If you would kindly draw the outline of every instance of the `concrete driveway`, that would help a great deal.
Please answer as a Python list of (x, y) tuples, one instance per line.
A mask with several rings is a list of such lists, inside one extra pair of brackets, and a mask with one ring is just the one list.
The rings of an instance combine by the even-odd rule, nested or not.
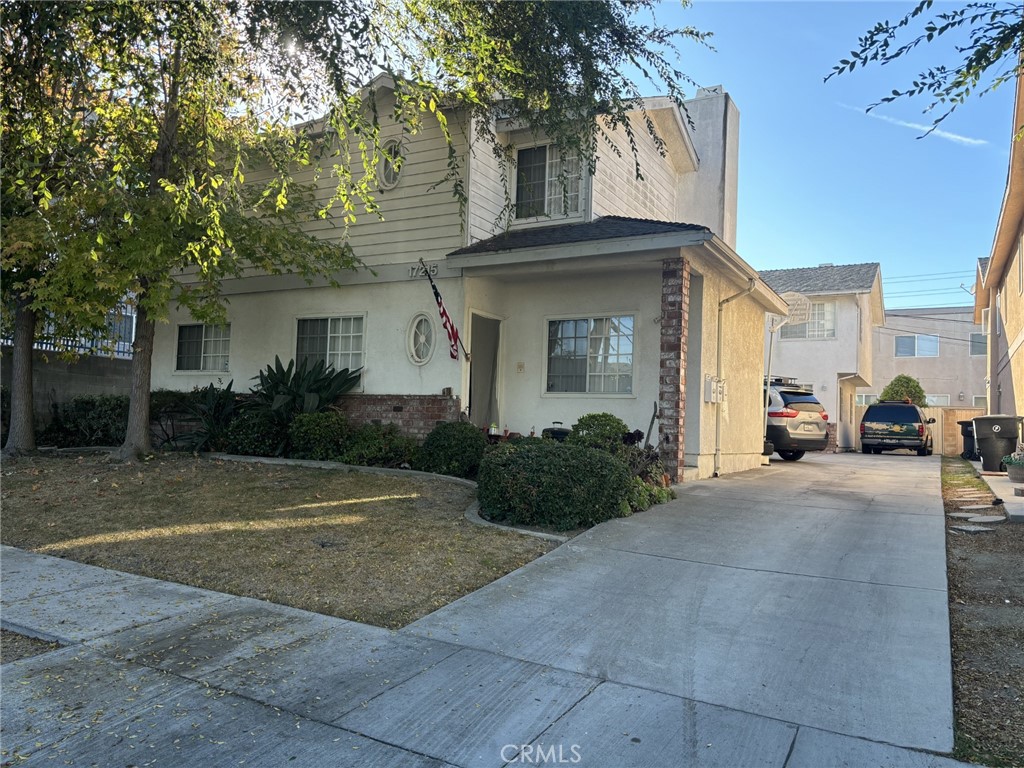
[(4, 627), (65, 640), (70, 647), (3, 666), (2, 757), (90, 765), (402, 765), (752, 766), (798, 768), (883, 765), (935, 768), (957, 764), (937, 754), (952, 748), (952, 710), (942, 511), (938, 457), (823, 455), (681, 487), (678, 500), (633, 518), (605, 523), (534, 563), (397, 632), (2, 548)]

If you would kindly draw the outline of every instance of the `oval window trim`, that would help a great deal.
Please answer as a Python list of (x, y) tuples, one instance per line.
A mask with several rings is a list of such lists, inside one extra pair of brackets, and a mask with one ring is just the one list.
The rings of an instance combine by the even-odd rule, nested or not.
[[(399, 140), (392, 139), (384, 142), (381, 148), (382, 157), (378, 175), (381, 188), (385, 190), (393, 189), (400, 181), (402, 170), (402, 146)], [(398, 158), (400, 163), (396, 166), (393, 158)]]
[(417, 313), (410, 322), (407, 337), (407, 351), (412, 363), (421, 367), (431, 360), (436, 344), (436, 332), (431, 317), (425, 313)]

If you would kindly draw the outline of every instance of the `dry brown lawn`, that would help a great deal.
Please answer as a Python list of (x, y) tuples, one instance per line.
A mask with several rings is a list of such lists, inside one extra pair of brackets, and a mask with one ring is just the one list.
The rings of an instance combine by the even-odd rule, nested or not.
[(4, 544), (104, 567), (272, 602), (388, 628), (398, 628), (471, 592), (549, 551), (555, 545), (538, 539), (469, 523), (463, 514), (475, 496), (474, 489), (441, 478), (401, 477), (354, 472), (211, 460), (166, 453), (141, 464), (124, 464), (103, 456), (36, 456), (3, 462), (0, 538)]

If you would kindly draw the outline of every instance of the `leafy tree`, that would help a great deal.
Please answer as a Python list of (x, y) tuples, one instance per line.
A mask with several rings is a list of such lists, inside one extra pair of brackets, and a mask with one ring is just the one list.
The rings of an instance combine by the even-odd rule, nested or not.
[[(32, 314), (67, 314), (70, 324), (89, 325), (118, 298), (129, 297), (137, 314), (128, 430), (120, 455), (127, 458), (150, 451), (149, 392), (155, 324), (174, 301), (204, 323), (225, 319), (220, 282), (251, 270), (329, 278), (361, 265), (346, 242), (349, 229), (360, 216), (381, 216), (376, 196), (385, 121), (414, 133), (432, 120), (449, 141), (449, 165), (443, 179), (464, 202), (461, 161), (451, 137), (450, 115), (467, 115), (500, 157), (509, 157), (490, 127), (495, 109), (544, 133), (564, 151), (576, 151), (593, 167), (598, 144), (610, 130), (624, 130), (636, 158), (636, 131), (657, 135), (652, 121), (643, 115), (639, 87), (621, 72), (629, 64), (664, 82), (671, 97), (681, 103), (686, 78), (670, 64), (680, 40), (705, 41), (705, 34), (690, 28), (675, 30), (634, 21), (636, 11), (653, 10), (654, 0), (605, 0), (579, 3), (416, 0), (364, 4), (230, 0), (183, 3), (108, 0), (96, 3), (6, 2), (0, 38), (5, 95), (0, 110), (3, 133), (14, 132), (19, 140), (0, 145), (4, 195), (16, 192), (28, 233), (17, 269), (22, 278), (18, 295)], [(301, 224), (315, 217), (332, 218), (339, 236), (335, 243), (303, 235)], [(298, 171), (312, 169), (313, 185), (299, 184)], [(378, 98), (383, 82), (394, 96), (385, 103)], [(315, 185), (333, 187), (317, 198)], [(642, 126), (630, 122), (639, 109)]]
[(824, 80), (875, 63), (884, 65), (905, 56), (922, 44), (928, 44), (941, 39), (951, 43), (957, 55), (962, 55), (962, 60), (955, 66), (935, 65), (924, 70), (906, 87), (894, 90), (868, 109), (903, 98), (928, 94), (932, 100), (925, 111), (944, 110), (933, 122), (933, 129), (971, 96), (982, 96), (1008, 81), (1012, 81), (1024, 71), (1020, 56), (1024, 41), (1024, 16), (1019, 2), (968, 2), (959, 7), (941, 6), (942, 11), (929, 16), (934, 0), (920, 0), (910, 11), (895, 23), (879, 22), (859, 39), (857, 49), (850, 52), (850, 58), (841, 60)]
[(880, 400), (908, 400), (921, 407), (927, 407), (927, 401), (926, 394), (917, 379), (905, 374), (899, 374), (883, 389), (879, 396)]

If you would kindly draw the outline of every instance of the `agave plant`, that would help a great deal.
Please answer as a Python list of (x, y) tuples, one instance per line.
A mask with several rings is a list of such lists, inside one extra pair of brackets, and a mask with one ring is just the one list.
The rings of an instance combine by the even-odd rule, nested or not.
[(313, 413), (325, 410), (333, 404), (337, 398), (355, 388), (359, 383), (362, 369), (341, 369), (336, 371), (320, 359), (310, 366), (306, 358), (296, 366), (294, 359), (284, 366), (276, 355), (275, 361), (257, 376), (259, 383), (253, 390), (252, 407), (270, 412), (279, 421), (290, 423), (299, 413)]
[(198, 421), (198, 427), (182, 437), (179, 445), (195, 453), (206, 451), (223, 449), (227, 429), (235, 414), (235, 394), (232, 390), (233, 380), (223, 389), (219, 389), (213, 383), (198, 391), (196, 400), (186, 407), (186, 411)]

